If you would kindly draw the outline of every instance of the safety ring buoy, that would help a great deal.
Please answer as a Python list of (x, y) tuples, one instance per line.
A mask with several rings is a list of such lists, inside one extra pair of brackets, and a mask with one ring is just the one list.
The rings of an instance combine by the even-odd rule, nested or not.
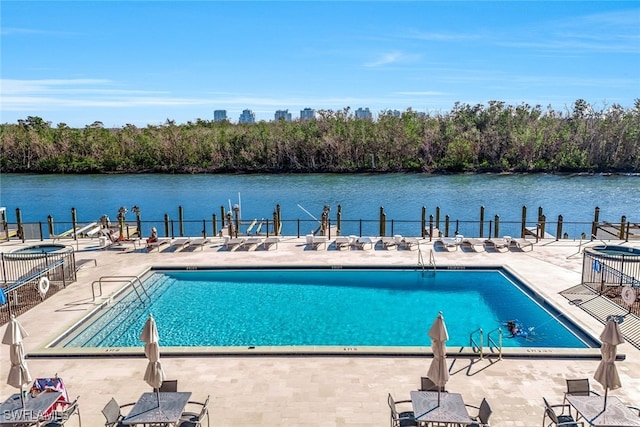
[(621, 294), (622, 300), (629, 306), (633, 305), (635, 301), (637, 296), (634, 288), (630, 286), (625, 286), (622, 291)]
[(44, 298), (44, 297), (48, 291), (50, 286), (50, 282), (48, 278), (46, 277), (41, 277), (39, 282), (38, 283), (38, 290), (42, 298)]

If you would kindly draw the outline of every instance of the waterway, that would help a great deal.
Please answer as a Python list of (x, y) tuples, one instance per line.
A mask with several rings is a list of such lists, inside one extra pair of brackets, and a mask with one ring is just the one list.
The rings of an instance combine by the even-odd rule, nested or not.
[[(238, 203), (243, 221), (255, 218), (272, 219), (276, 205), (280, 205), (282, 218), (287, 221), (299, 220), (312, 222), (303, 225), (303, 235), (314, 226), (313, 218), (320, 218), (324, 205), (331, 207), (330, 219), (335, 220), (338, 205), (342, 206), (342, 218), (345, 222), (363, 220), (377, 221), (383, 206), (387, 221), (395, 221), (395, 228), (402, 227), (402, 221), (420, 221), (422, 208), (426, 206), (427, 216), (436, 214), (436, 206), (440, 209), (441, 222), (447, 214), (452, 222), (459, 221), (463, 232), (465, 222), (478, 222), (482, 205), (486, 221), (493, 220), (497, 214), (504, 223), (521, 221), (523, 205), (527, 207), (527, 221), (535, 222), (540, 206), (548, 221), (556, 221), (560, 214), (566, 223), (593, 222), (595, 208), (600, 207), (600, 219), (618, 223), (623, 215), (631, 222), (640, 222), (640, 175), (552, 175), (546, 174), (524, 175), (487, 174), (451, 175), (403, 174), (371, 175), (367, 174), (241, 175), (167, 175), (158, 174), (118, 175), (68, 175), (0, 174), (0, 205), (6, 208), (8, 222), (15, 222), (15, 209), (20, 208), (23, 222), (46, 222), (49, 215), (59, 222), (71, 222), (71, 208), (76, 208), (79, 223), (94, 221), (105, 213), (114, 221), (120, 207), (140, 206), (143, 221), (162, 221), (165, 215), (177, 220), (180, 205), (186, 221), (211, 221), (213, 213), (220, 217), (221, 206), (227, 211)], [(362, 227), (354, 222), (350, 225), (354, 234), (360, 234)], [(131, 212), (127, 216), (128, 221), (136, 218)]]

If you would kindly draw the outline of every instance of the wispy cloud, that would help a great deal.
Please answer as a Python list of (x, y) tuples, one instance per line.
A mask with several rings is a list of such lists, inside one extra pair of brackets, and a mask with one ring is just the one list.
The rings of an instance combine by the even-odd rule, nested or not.
[(407, 54), (399, 51), (395, 51), (382, 54), (378, 57), (372, 61), (362, 64), (366, 67), (379, 67), (392, 64), (399, 63), (408, 63), (417, 61), (420, 57), (420, 55), (414, 54)]

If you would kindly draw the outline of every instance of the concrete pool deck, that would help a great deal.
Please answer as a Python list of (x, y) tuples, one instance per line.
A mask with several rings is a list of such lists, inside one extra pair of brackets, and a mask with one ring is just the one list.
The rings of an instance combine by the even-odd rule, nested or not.
[[(431, 358), (392, 356), (345, 356), (202, 356), (162, 357), (162, 363), (168, 379), (178, 379), (179, 391), (193, 391), (192, 400), (203, 401), (210, 394), (209, 410), (212, 426), (376, 426), (389, 424), (388, 392), (397, 400), (408, 399), (410, 390), (416, 390), (429, 365)], [(30, 335), (24, 342), (27, 353), (43, 348), (94, 308), (90, 283), (103, 276), (138, 275), (151, 266), (176, 266), (365, 265), (416, 266), (419, 251), (374, 249), (364, 250), (308, 250), (303, 238), (286, 237), (271, 251), (226, 251), (220, 239), (214, 239), (202, 249), (170, 253), (141, 251), (91, 250), (96, 241), (79, 241), (76, 260), (96, 260), (97, 266), (88, 261), (78, 272), (78, 280), (21, 316), (19, 320)], [(601, 394), (605, 390), (592, 378), (599, 360), (573, 357), (545, 358), (544, 349), (532, 351), (532, 357), (497, 360), (447, 356), (451, 376), (446, 389), (462, 393), (466, 403), (478, 405), (485, 396), (492, 407), (491, 426), (540, 426), (543, 414), (542, 396), (554, 404), (563, 402), (566, 378), (589, 378), (593, 389)], [(585, 330), (597, 337), (603, 329), (602, 323), (558, 293), (580, 283), (582, 266), (579, 242), (571, 240), (540, 240), (532, 250), (494, 252), (442, 249), (423, 239), (421, 249), (426, 262), (432, 249), (438, 267), (506, 266)], [(150, 387), (142, 380), (147, 361), (142, 357), (104, 357), (29, 358), (28, 364), (33, 378), (57, 375), (63, 378), (71, 396), (79, 395), (83, 426), (105, 425), (101, 410), (112, 396), (121, 404), (134, 401)], [(625, 342), (618, 349), (627, 359), (616, 362), (623, 387), (609, 392), (629, 405), (640, 406), (640, 350)], [(0, 397), (5, 398), (17, 390), (4, 382), (9, 370), (8, 345), (0, 345)], [(123, 283), (104, 283), (100, 302), (122, 287)], [(5, 252), (37, 242), (10, 241), (0, 244), (0, 251)], [(433, 320), (425, 318), (425, 334)], [(67, 425), (76, 426), (78, 420), (72, 419)], [(626, 246), (640, 246), (635, 242)]]

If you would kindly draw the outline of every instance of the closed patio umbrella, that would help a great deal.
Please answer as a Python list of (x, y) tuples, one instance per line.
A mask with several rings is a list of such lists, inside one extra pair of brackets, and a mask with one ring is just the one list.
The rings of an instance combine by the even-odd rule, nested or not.
[(449, 378), (449, 374), (446, 359), (446, 352), (445, 341), (447, 341), (449, 337), (443, 317), (442, 312), (439, 312), (428, 333), (428, 334), (432, 341), (433, 359), (429, 368), (427, 375), (438, 387), (438, 406), (440, 403), (440, 398), (441, 388), (445, 385)]
[(159, 405), (159, 389), (165, 378), (165, 374), (160, 362), (159, 337), (155, 321), (150, 313), (139, 338), (145, 343), (145, 355), (149, 362), (145, 372), (144, 379), (150, 386), (156, 390)]
[(615, 363), (614, 364), (617, 352), (617, 346), (625, 341), (617, 323), (613, 318), (609, 318), (607, 322), (604, 330), (600, 336), (602, 342), (601, 349), (602, 359), (593, 377), (605, 388), (604, 403), (604, 408), (606, 408), (607, 400), (607, 394), (609, 389), (616, 389), (622, 386)]
[[(24, 386), (30, 384), (32, 380), (30, 373), (28, 369), (24, 355), (23, 340), (28, 334), (22, 327), (15, 316), (11, 316), (10, 321), (5, 331), (2, 341), (3, 344), (10, 345), (10, 356), (11, 366), (7, 380), (7, 384), (20, 389), (20, 396), (23, 400), (22, 392)], [(24, 399), (22, 403), (24, 406)]]

